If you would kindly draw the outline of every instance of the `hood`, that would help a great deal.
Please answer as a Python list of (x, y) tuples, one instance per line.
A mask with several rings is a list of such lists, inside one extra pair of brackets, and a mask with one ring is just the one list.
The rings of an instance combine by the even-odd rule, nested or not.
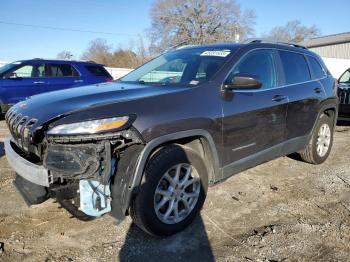
[(124, 83), (120, 82), (108, 82), (110, 83), (105, 83), (51, 92), (46, 93), (33, 96), (24, 101), (17, 104), (13, 108), (16, 112), (31, 118), (37, 119), (36, 128), (51, 120), (64, 116), (70, 115), (76, 112), (101, 107), (112, 104), (155, 96), (176, 92), (186, 89), (185, 87), (163, 86)]

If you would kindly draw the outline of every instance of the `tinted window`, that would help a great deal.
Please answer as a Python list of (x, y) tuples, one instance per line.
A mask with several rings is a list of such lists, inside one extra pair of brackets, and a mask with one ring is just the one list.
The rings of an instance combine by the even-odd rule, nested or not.
[(274, 59), (274, 55), (273, 51), (269, 50), (260, 50), (258, 51), (254, 51), (245, 56), (234, 69), (228, 78), (228, 82), (231, 82), (235, 75), (240, 74), (249, 74), (255, 76), (262, 84), (262, 88), (265, 89), (275, 87), (277, 83), (276, 73)]
[(49, 71), (49, 76), (52, 77), (74, 77), (79, 76), (79, 74), (75, 68), (68, 64), (50, 64), (48, 65)]
[(24, 65), (18, 68), (13, 71), (9, 72), (10, 75), (13, 75), (17, 77), (28, 78), (40, 77), (44, 77), (45, 75), (45, 68), (44, 64), (39, 64), (35, 65)]
[(105, 68), (101, 66), (85, 66), (85, 67), (89, 72), (95, 76), (110, 77), (111, 77), (111, 76)]
[(310, 63), (311, 69), (312, 71), (313, 79), (317, 79), (322, 78), (326, 75), (325, 72), (319, 63), (315, 58), (309, 56), (308, 59)]
[(349, 69), (345, 71), (339, 79), (339, 83), (349, 83), (350, 81), (350, 69)]
[(303, 82), (310, 80), (310, 74), (308, 66), (306, 61), (304, 55), (292, 52), (284, 51), (279, 51), (279, 52), (282, 62), (286, 83), (287, 84), (293, 84)]

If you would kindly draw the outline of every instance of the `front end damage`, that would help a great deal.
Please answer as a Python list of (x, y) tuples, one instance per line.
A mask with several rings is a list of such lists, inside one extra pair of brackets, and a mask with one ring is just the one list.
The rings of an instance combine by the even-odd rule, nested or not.
[[(8, 140), (5, 145), (6, 154), (10, 164), (15, 170), (17, 174), (14, 184), (29, 205), (42, 203), (49, 198), (54, 198), (75, 217), (85, 220), (108, 213), (120, 220), (124, 218), (128, 210), (129, 188), (138, 158), (144, 146), (141, 135), (132, 126), (126, 130), (107, 134), (71, 136), (45, 136), (32, 152), (25, 152), (16, 139)], [(38, 177), (38, 170), (42, 171)]]

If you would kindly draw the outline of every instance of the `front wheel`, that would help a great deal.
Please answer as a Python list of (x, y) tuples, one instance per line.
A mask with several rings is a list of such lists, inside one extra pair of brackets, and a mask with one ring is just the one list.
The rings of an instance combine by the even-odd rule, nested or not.
[(316, 125), (309, 143), (306, 147), (300, 154), (301, 158), (306, 162), (313, 164), (320, 164), (324, 162), (328, 157), (330, 153), (332, 147), (333, 141), (333, 127), (334, 127), (332, 119), (328, 115), (322, 114), (319, 119)]
[(174, 234), (182, 230), (190, 224), (199, 212), (205, 200), (207, 187), (207, 171), (204, 163), (201, 157), (196, 152), (189, 148), (179, 145), (172, 145), (163, 148), (153, 155), (146, 168), (143, 180), (139, 192), (132, 203), (130, 213), (136, 225), (148, 233), (155, 236), (166, 236)]

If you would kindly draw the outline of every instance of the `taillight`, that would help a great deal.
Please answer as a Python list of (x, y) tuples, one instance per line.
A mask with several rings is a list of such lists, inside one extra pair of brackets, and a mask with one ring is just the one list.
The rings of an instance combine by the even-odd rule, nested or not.
[(105, 78), (106, 83), (107, 82), (109, 82), (113, 81), (113, 78), (112, 77), (109, 77)]

